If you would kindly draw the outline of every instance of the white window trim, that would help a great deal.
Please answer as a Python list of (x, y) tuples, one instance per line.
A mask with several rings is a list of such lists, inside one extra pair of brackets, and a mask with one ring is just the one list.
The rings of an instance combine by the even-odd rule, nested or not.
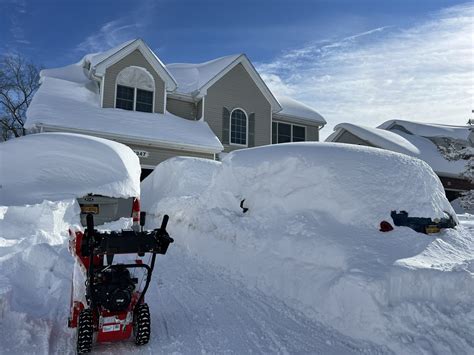
[[(117, 84), (119, 83), (117, 82), (120, 72), (116, 75), (115, 79), (115, 83), (114, 104), (114, 108), (118, 108), (116, 107), (117, 95), (117, 86), (119, 85), (134, 89), (134, 94), (133, 111), (136, 112), (144, 112), (142, 111), (136, 111), (136, 106), (137, 86)], [(152, 111), (148, 113), (155, 113), (155, 106), (156, 88), (156, 84), (154, 79), (152, 75), (144, 68), (142, 68), (143, 70), (149, 74), (153, 82), (153, 86), (154, 88), (152, 92), (153, 93), (152, 104)], [(164, 113), (166, 113), (166, 91), (164, 96), (165, 104), (165, 109)], [(151, 91), (149, 90), (139, 88), (140, 90), (147, 91)], [(127, 67), (122, 69), (122, 70), (127, 68), (129, 67)], [(145, 112), (143, 113), (147, 113), (149, 112)], [(103, 98), (102, 101), (103, 103)]]
[[(296, 124), (285, 122), (276, 121), (272, 121), (272, 123), (276, 123), (277, 125), (276, 136), (277, 134), (277, 142), (275, 143), (271, 142), (273, 143), (271, 144), (282, 144), (278, 142), (278, 124), (283, 124), (290, 125), (291, 129), (290, 130), (291, 133), (290, 134), (291, 143), (294, 142), (293, 139), (293, 127), (295, 126), (299, 127), (304, 128), (305, 132), (305, 136), (304, 138), (306, 143), (307, 139), (307, 126)], [(271, 133), (272, 135), (272, 139), (273, 139), (273, 125)]]
[[(244, 109), (239, 107), (235, 107), (230, 113), (229, 120), (229, 145), (236, 146), (244, 147), (248, 147), (248, 136), (249, 122), (248, 115)], [(244, 144), (232, 143), (231, 139), (232, 121), (232, 115), (234, 111), (239, 110), (240, 110), (245, 114), (246, 118), (246, 144)]]

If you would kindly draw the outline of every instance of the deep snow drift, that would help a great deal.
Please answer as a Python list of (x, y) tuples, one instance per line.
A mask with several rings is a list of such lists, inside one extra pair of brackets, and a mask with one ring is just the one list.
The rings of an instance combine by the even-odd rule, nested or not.
[(119, 143), (95, 137), (65, 133), (41, 133), (14, 139), (0, 143), (0, 163), (1, 167), (0, 178), (0, 206), (31, 204), (40, 203), (44, 200), (57, 201), (72, 198), (81, 197), (89, 193), (99, 194), (112, 197), (129, 197), (140, 196), (140, 170), (139, 160), (135, 153), (128, 147)]
[[(152, 339), (147, 346), (138, 347), (132, 342), (94, 345), (93, 353), (116, 354), (141, 353), (145, 354), (246, 353), (319, 353), (332, 354), (379, 353), (384, 350), (369, 343), (354, 340), (344, 336), (304, 317), (273, 298), (246, 288), (199, 258), (190, 257), (182, 247), (173, 245), (166, 256), (159, 256), (147, 297), (152, 317)], [(75, 332), (66, 326), (69, 309), (70, 286), (74, 260), (67, 250), (67, 227), (79, 228), (79, 207), (74, 199), (56, 202), (45, 202), (36, 205), (5, 207), (0, 207), (0, 230), (6, 234), (0, 235), (0, 354), (75, 354)], [(98, 229), (114, 228), (111, 223)]]
[[(161, 164), (142, 184), (142, 209), (149, 212), (148, 227), (156, 226), (164, 212), (176, 222), (169, 226), (179, 245), (184, 245), (191, 254), (208, 261), (249, 286), (274, 297), (348, 336), (386, 346), (397, 353), (473, 353), (474, 301), (474, 237), (471, 231), (461, 227), (430, 236), (419, 234), (408, 228), (400, 227), (389, 233), (378, 232), (380, 220), (391, 221), (390, 210), (407, 210), (411, 216), (443, 217), (445, 212), (454, 213), (444, 195), (441, 182), (425, 162), (403, 155), (372, 148), (333, 144), (299, 143), (242, 150), (231, 153), (219, 164), (191, 158), (175, 158)], [(169, 185), (177, 175), (181, 178), (179, 186), (174, 192)], [(244, 199), (248, 212), (244, 214), (239, 204)]]

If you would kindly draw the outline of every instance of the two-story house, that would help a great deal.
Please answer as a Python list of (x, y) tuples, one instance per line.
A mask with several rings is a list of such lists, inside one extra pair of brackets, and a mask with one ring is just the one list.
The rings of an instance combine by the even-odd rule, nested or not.
[(118, 141), (131, 147), (139, 155), (144, 177), (160, 162), (170, 157), (179, 155), (216, 159), (221, 152), (276, 143), (319, 140), (319, 131), (326, 122), (322, 116), (309, 106), (287, 97), (276, 97), (269, 89), (245, 54), (224, 57), (200, 64), (164, 64), (142, 39), (135, 39), (103, 52), (87, 55), (79, 62), (62, 68), (42, 70), (41, 75), (41, 85), (28, 110), (25, 127), (30, 132), (42, 132), (61, 131), (88, 134)]

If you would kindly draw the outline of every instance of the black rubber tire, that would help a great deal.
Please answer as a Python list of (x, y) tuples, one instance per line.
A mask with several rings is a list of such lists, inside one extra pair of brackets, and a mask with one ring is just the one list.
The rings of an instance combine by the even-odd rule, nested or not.
[(93, 335), (93, 317), (91, 309), (85, 309), (80, 312), (78, 319), (77, 336), (77, 353), (79, 354), (90, 353), (92, 349)]
[(147, 304), (141, 304), (136, 307), (135, 311), (134, 322), (133, 328), (134, 326), (135, 344), (138, 345), (144, 345), (148, 343), (150, 339), (151, 327), (151, 320), (150, 315), (149, 308)]

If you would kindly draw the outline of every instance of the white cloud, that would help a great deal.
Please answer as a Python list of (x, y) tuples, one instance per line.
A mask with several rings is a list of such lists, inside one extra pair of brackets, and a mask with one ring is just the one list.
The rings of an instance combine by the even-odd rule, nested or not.
[(91, 34), (75, 47), (76, 52), (83, 53), (89, 53), (103, 51), (133, 38), (133, 35), (140, 26), (136, 23), (132, 24), (125, 24), (123, 19), (115, 20), (106, 23), (100, 28), (98, 32)]
[(321, 133), (324, 138), (331, 133), (334, 125), (341, 122), (351, 122), (373, 126), (394, 118), (403, 118), (411, 120), (452, 124), (465, 124), (473, 107), (474, 83), (474, 24), (474, 4), (465, 4), (446, 9), (433, 15), (422, 23), (407, 29), (383, 27), (348, 37), (334, 43), (312, 44), (284, 53), (269, 63), (260, 63), (257, 67), (263, 78), (276, 93), (291, 95), (317, 109), (328, 120), (328, 125)]

